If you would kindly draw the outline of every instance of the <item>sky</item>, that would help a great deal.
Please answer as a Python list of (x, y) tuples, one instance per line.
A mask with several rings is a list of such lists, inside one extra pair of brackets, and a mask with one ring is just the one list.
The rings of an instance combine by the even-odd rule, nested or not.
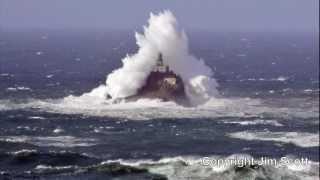
[(0, 0), (0, 28), (27, 28), (66, 29), (138, 29), (145, 25), (151, 11), (155, 13), (165, 10), (171, 10), (176, 16), (181, 26), (186, 29), (197, 30), (218, 31), (222, 30), (237, 31), (294, 31), (319, 32), (319, 0)]

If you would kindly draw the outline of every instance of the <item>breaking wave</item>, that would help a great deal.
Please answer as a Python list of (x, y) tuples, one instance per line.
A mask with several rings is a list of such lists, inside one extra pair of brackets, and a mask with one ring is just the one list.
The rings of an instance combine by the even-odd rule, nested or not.
[[(19, 103), (8, 100), (0, 100), (0, 111), (16, 110), (18, 109), (31, 110), (35, 109), (40, 111), (63, 114), (80, 114), (90, 116), (95, 116), (121, 118), (136, 120), (145, 120), (161, 118), (205, 118), (228, 117), (244, 117), (271, 118), (271, 119), (278, 118), (290, 119), (294, 117), (299, 118), (313, 118), (319, 116), (319, 111), (317, 106), (305, 107), (280, 107), (265, 103), (262, 99), (240, 98), (212, 98), (207, 102), (205, 104), (194, 107), (183, 107), (172, 102), (163, 102), (158, 99), (140, 99), (134, 102), (121, 102), (114, 104), (113, 102), (100, 98), (96, 98), (87, 94), (80, 97), (71, 96), (61, 99), (54, 99), (42, 100), (30, 99), (23, 103)], [(305, 100), (302, 98), (300, 103), (296, 100), (296, 104), (303, 104)], [(277, 123), (277, 121), (273, 122), (269, 121), (266, 123)]]
[(135, 33), (135, 35), (137, 44), (139, 48), (138, 52), (132, 55), (128, 55), (122, 60), (123, 66), (120, 68), (115, 70), (107, 76), (106, 84), (99, 87), (90, 93), (105, 99), (108, 93), (113, 98), (124, 98), (136, 94), (138, 89), (142, 87), (145, 83), (146, 79), (156, 64), (157, 58), (160, 52), (163, 56), (163, 62), (167, 65), (176, 73), (181, 76), (184, 82), (187, 96), (188, 96), (193, 104), (200, 104), (206, 101), (211, 97), (218, 94), (216, 88), (218, 85), (214, 78), (212, 78), (213, 73), (210, 67), (206, 65), (202, 59), (198, 59), (189, 53), (187, 37), (183, 30), (179, 29), (177, 21), (173, 14), (169, 11), (165, 11), (156, 15), (151, 13), (148, 26), (144, 26), (144, 34)]
[[(286, 161), (283, 163), (281, 159), (265, 158), (277, 163), (271, 164), (266, 163), (261, 159), (257, 159), (245, 154), (234, 154), (227, 157), (220, 156), (200, 157), (194, 156), (184, 157), (184, 156), (169, 158), (164, 158), (157, 161), (148, 160), (140, 161), (128, 161), (118, 160), (121, 164), (130, 165), (136, 167), (142, 167), (148, 169), (150, 173), (155, 173), (165, 175), (169, 180), (188, 179), (202, 179), (207, 180), (212, 179), (216, 180), (249, 179), (309, 179), (319, 179), (317, 169), (319, 167), (319, 163), (308, 161), (308, 163), (294, 163), (295, 157), (290, 156), (284, 157)], [(251, 159), (258, 163), (249, 165), (244, 163), (246, 161)], [(232, 160), (237, 160), (237, 162), (243, 164), (231, 164)], [(214, 163), (219, 161), (224, 163), (220, 163), (222, 164)], [(259, 163), (264, 165), (258, 165)]]
[[(230, 180), (237, 179), (241, 180), (254, 179), (282, 179), (311, 180), (319, 179), (319, 163), (308, 160), (304, 162), (296, 162), (297, 158), (291, 156), (287, 156), (280, 159), (273, 158), (257, 159), (245, 154), (236, 154), (225, 157), (221, 156), (200, 157), (196, 156), (183, 156), (163, 158), (159, 160), (111, 160), (105, 161), (82, 154), (67, 152), (56, 152), (44, 153), (33, 150), (24, 150), (1, 155), (7, 160), (11, 161), (24, 160), (24, 165), (33, 165), (26, 167), (26, 171), (22, 174), (16, 174), (15, 171), (0, 172), (0, 177), (11, 179), (17, 178), (28, 179), (39, 177), (54, 178), (61, 179), (58, 177), (77, 177), (80, 179), (86, 179), (93, 176), (98, 179), (100, 178), (104, 179), (107, 177), (121, 179), (130, 176), (130, 179), (161, 179), (178, 180), (182, 179), (225, 180)], [(248, 160), (253, 160), (254, 164), (249, 164)], [(77, 161), (71, 160), (78, 157)], [(67, 158), (71, 159), (68, 161), (64, 160)], [(238, 162), (233, 164), (227, 162)], [(35, 163), (40, 162), (40, 164)]]
[(97, 140), (96, 139), (88, 138), (79, 138), (71, 136), (56, 136), (44, 137), (38, 136), (40, 137), (24, 136), (2, 136), (1, 138), (0, 136), (0, 141), (10, 142), (23, 143), (27, 143), (32, 144), (37, 146), (50, 147), (50, 146), (57, 147), (85, 147), (92, 146), (97, 144)]
[(229, 134), (229, 136), (233, 138), (242, 139), (250, 141), (251, 140), (268, 141), (272, 141), (286, 143), (291, 143), (297, 146), (302, 147), (318, 147), (319, 145), (319, 134), (316, 134), (304, 132), (269, 132), (271, 131), (257, 132), (244, 131), (242, 132), (237, 132)]

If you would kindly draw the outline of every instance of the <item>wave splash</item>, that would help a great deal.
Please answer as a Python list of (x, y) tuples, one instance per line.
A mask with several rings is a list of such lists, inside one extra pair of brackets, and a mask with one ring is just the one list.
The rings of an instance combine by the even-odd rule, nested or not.
[(136, 41), (139, 48), (137, 53), (132, 55), (128, 55), (122, 60), (123, 66), (120, 68), (115, 70), (107, 76), (106, 84), (102, 85), (88, 93), (91, 96), (99, 98), (105, 98), (109, 94), (113, 98), (124, 98), (136, 94), (138, 89), (145, 84), (146, 79), (156, 64), (157, 58), (159, 53), (162, 53), (164, 64), (168, 65), (173, 71), (181, 76), (186, 87), (186, 93), (192, 104), (202, 104), (212, 97), (218, 94), (216, 88), (218, 85), (215, 79), (213, 77), (213, 72), (210, 67), (206, 65), (202, 59), (198, 59), (189, 53), (187, 36), (184, 31), (179, 28), (177, 20), (170, 11), (165, 11), (155, 15), (151, 13), (148, 23), (148, 26), (144, 26), (144, 34), (135, 33)]

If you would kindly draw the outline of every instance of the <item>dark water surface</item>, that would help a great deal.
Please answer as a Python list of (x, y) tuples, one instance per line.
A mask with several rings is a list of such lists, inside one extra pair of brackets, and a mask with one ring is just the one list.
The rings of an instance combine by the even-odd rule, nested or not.
[[(37, 31), (33, 32), (0, 32), (0, 179), (195, 179), (318, 179), (319, 157), (319, 91), (318, 66), (319, 62), (317, 38), (309, 34), (265, 33), (189, 33), (191, 53), (204, 59), (215, 72), (215, 77), (219, 84), (220, 97), (198, 107), (184, 108), (171, 103), (148, 101), (110, 105), (101, 100), (80, 96), (104, 83), (108, 73), (122, 65), (120, 61), (127, 53), (131, 54), (137, 51), (132, 32), (86, 32)], [(256, 168), (248, 167), (241, 169), (231, 166), (221, 171), (212, 167), (202, 166), (200, 161), (203, 156), (213, 159), (226, 159), (236, 155), (257, 158), (265, 157), (279, 159), (286, 156), (290, 159), (308, 158), (308, 165), (298, 166), (287, 164), (279, 168), (267, 165)]]

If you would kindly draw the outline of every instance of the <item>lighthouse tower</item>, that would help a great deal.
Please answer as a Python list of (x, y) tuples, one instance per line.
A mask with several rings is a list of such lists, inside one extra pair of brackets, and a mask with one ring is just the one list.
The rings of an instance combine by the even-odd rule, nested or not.
[(168, 65), (165, 65), (163, 61), (163, 57), (160, 52), (155, 65), (153, 69), (145, 80), (145, 84), (141, 87), (140, 87), (135, 95), (126, 98), (126, 100), (136, 100), (140, 98), (159, 99), (163, 101), (173, 101), (177, 103), (185, 106), (189, 106), (190, 102), (185, 92), (184, 84), (182, 78), (171, 70), (170, 70)]
[(153, 71), (156, 72), (165, 73), (169, 72), (169, 67), (165, 65), (164, 66), (162, 54), (160, 52), (157, 60), (157, 63)]

